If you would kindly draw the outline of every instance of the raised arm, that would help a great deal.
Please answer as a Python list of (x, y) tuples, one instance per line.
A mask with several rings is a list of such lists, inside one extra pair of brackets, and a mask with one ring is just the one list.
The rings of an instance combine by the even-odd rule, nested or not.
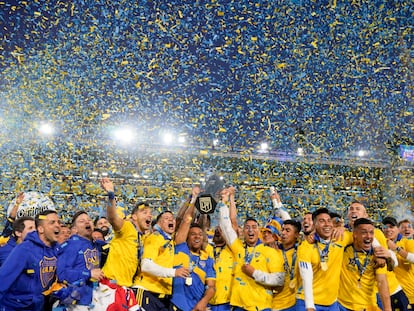
[(285, 209), (284, 211), (283, 205), (280, 198), (280, 195), (279, 195), (274, 187), (270, 187), (270, 195), (272, 202), (273, 206), (275, 209), (275, 214), (276, 216), (281, 218), (283, 221), (286, 220), (291, 219), (290, 215), (289, 214)]
[(102, 179), (100, 183), (102, 188), (107, 192), (109, 201), (107, 205), (107, 218), (110, 223), (115, 231), (119, 231), (122, 227), (124, 223), (125, 220), (119, 216), (116, 210), (116, 203), (114, 191), (114, 186), (112, 182), (109, 178), (106, 177)]
[(23, 202), (24, 198), (24, 192), (20, 192), (17, 197), (15, 203), (10, 212), (9, 217), (10, 218), (14, 221), (17, 215), (17, 212), (20, 205)]
[[(179, 214), (183, 215), (179, 223), (177, 222), (179, 227), (175, 235), (175, 243), (178, 244), (184, 243), (187, 239), (187, 237), (195, 212), (195, 202), (200, 192), (200, 187), (198, 186), (193, 187), (190, 202), (188, 202), (180, 208)], [(177, 218), (179, 217), (177, 214)]]
[(233, 226), (231, 219), (231, 213), (229, 207), (225, 204), (229, 202), (230, 198), (230, 193), (224, 189), (221, 194), (222, 200), (218, 203), (220, 216), (219, 223), (220, 229), (221, 227), (222, 234), (227, 244), (227, 245), (231, 246), (233, 244), (237, 237), (237, 229), (234, 229)]
[(237, 214), (237, 210), (235, 200), (235, 191), (236, 191), (235, 187), (234, 187), (230, 186), (232, 187), (227, 188), (229, 196), (229, 203), (230, 209), (229, 207), (230, 216), (230, 220), (233, 228), (237, 233), (238, 231)]
[(12, 235), (13, 231), (13, 223), (16, 218), (18, 209), (24, 198), (24, 193), (21, 191), (18, 195), (12, 208), (9, 215), (8, 214), (7, 220), (4, 226), (4, 228), (1, 234), (1, 236), (6, 237), (8, 237)]

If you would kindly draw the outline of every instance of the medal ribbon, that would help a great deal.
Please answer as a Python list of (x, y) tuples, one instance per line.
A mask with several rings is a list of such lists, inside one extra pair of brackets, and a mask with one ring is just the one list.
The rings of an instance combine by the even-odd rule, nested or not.
[(398, 233), (397, 238), (393, 241), (396, 243), (400, 241), (401, 241), (402, 237), (403, 237), (401, 233)]
[(213, 251), (215, 260), (217, 260), (223, 250), (226, 246), (227, 245), (223, 245), (223, 246), (214, 247)]
[(358, 268), (359, 276), (358, 282), (360, 282), (362, 276), (365, 271), (370, 260), (370, 256), (371, 256), (373, 252), (372, 247), (371, 248), (368, 252), (363, 252), (367, 255), (365, 257), (363, 266), (362, 267), (358, 257), (356, 249), (355, 249), (353, 245), (354, 255), (354, 259), (356, 264)]
[[(324, 260), (328, 258), (330, 242), (332, 241), (325, 241), (322, 239), (316, 234), (315, 235), (315, 241), (316, 239), (315, 247), (317, 248), (320, 258), (321, 262), (325, 262), (328, 260)], [(322, 251), (319, 247), (318, 243), (325, 245), (324, 249)]]
[(250, 262), (252, 261), (255, 251), (255, 247), (256, 249), (257, 243), (253, 248), (253, 249), (251, 253), (248, 252), (248, 247), (246, 243), (245, 246), (245, 255), (244, 260), (245, 264), (250, 264)]
[[(290, 280), (293, 280), (294, 276), (295, 265), (297, 256), (297, 243), (295, 243), (294, 247), (288, 249), (285, 250), (282, 245), (281, 248), (284, 260), (284, 266), (286, 273), (289, 273)], [(286, 254), (286, 252), (293, 248), (294, 248), (294, 251), (292, 257), (292, 263), (290, 267), (289, 264)]]

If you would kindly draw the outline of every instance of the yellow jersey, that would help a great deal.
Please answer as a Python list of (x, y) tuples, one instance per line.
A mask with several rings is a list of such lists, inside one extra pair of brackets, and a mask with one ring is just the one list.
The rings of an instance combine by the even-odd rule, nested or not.
[[(311, 244), (306, 240), (301, 243), (298, 248), (298, 264), (304, 263), (306, 265), (310, 264), (313, 272), (313, 299), (315, 304), (328, 306), (334, 303), (337, 299), (338, 291), (339, 287), (340, 271), (339, 267), (341, 267), (343, 258), (343, 254), (345, 247), (353, 242), (352, 232), (345, 231), (343, 240), (333, 241), (327, 244), (315, 241), (315, 243)], [(302, 286), (299, 286), (298, 291), (297, 298), (304, 300), (304, 291)], [(321, 254), (326, 248), (327, 256), (321, 263)]]
[[(174, 264), (174, 241), (165, 238), (160, 232), (154, 231), (145, 238), (143, 254), (141, 259), (149, 259), (160, 266), (168, 268), (173, 268)], [(139, 276), (135, 281), (134, 284), (143, 288), (148, 291), (161, 294), (171, 295), (172, 291), (172, 277), (163, 278), (157, 277), (142, 271)]]
[(250, 265), (255, 269), (268, 273), (284, 272), (283, 262), (283, 258), (280, 250), (274, 249), (263, 244), (259, 244), (253, 247), (245, 247), (240, 239), (236, 239), (230, 247), (234, 256), (236, 263), (234, 273), (234, 277), (232, 285), (230, 304), (241, 308), (248, 311), (252, 310), (253, 311), (267, 309), (271, 309), (273, 294), (272, 289), (255, 282), (253, 278), (248, 276), (242, 271), (242, 267), (245, 263), (245, 257), (251, 257)]
[(233, 278), (233, 272), (235, 264), (233, 254), (228, 246), (222, 247), (215, 247), (213, 252), (214, 260), (214, 268), (216, 272), (216, 290), (214, 295), (211, 299), (209, 303), (213, 305), (217, 305), (231, 302), (230, 301), (231, 285)]
[[(411, 263), (401, 256), (402, 255), (397, 254), (398, 262), (398, 266), (394, 268), (395, 274), (400, 284), (403, 289), (409, 300), (410, 304), (414, 304), (414, 263)], [(403, 238), (395, 243), (400, 247), (406, 251), (414, 254), (414, 240)]]
[(110, 250), (105, 264), (102, 270), (105, 276), (111, 280), (115, 280), (118, 285), (128, 287), (132, 286), (134, 275), (136, 274), (138, 266), (138, 255), (139, 239), (138, 232), (133, 223), (129, 221), (124, 221), (124, 223), (119, 231), (115, 233), (113, 238), (110, 243)]
[(372, 298), (372, 294), (376, 287), (376, 274), (387, 274), (387, 269), (386, 267), (375, 269), (372, 252), (356, 252), (351, 244), (345, 248), (343, 256), (342, 269), (337, 269), (341, 271), (340, 278), (340, 285), (338, 293), (338, 300), (341, 305), (350, 310), (356, 310), (369, 309), (373, 307)]
[(281, 249), (282, 253), (284, 259), (285, 277), (284, 285), (282, 290), (274, 294), (273, 299), (272, 305), (272, 309), (279, 310), (290, 308), (296, 304), (296, 294), (299, 282), (299, 278), (297, 256), (297, 247), (293, 247), (285, 251)]

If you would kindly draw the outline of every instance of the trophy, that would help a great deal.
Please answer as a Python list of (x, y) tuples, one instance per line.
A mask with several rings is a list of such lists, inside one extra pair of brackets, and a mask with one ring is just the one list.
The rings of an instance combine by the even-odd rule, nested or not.
[(204, 192), (199, 195), (196, 200), (195, 205), (200, 214), (213, 214), (218, 200), (217, 196), (224, 186), (224, 181), (221, 177), (216, 174), (212, 174), (208, 179), (206, 183)]

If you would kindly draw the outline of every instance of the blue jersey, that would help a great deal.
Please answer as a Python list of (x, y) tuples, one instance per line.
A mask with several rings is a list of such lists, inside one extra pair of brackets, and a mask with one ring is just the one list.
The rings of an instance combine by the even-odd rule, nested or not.
[(68, 240), (60, 246), (60, 250), (58, 254), (57, 273), (58, 281), (72, 285), (76, 284), (75, 290), (79, 291), (81, 293), (80, 298), (77, 304), (82, 305), (88, 305), (92, 302), (93, 282), (90, 280), (91, 276), (91, 270), (99, 268), (100, 261), (99, 246), (95, 243), (78, 235), (72, 235)]
[(14, 248), (17, 245), (16, 240), (13, 236), (10, 236), (10, 237), (6, 244), (0, 247), (0, 267), (1, 267), (7, 258), (8, 256)]
[(48, 289), (55, 279), (57, 257), (55, 248), (45, 245), (40, 239), (36, 231), (28, 234), (25, 240), (13, 249), (0, 269), (0, 310), (2, 306), (7, 310), (24, 310), (39, 311), (43, 310), (44, 299), (43, 292)]
[(191, 311), (204, 295), (206, 280), (209, 279), (215, 279), (214, 260), (206, 252), (202, 251), (200, 255), (191, 253), (186, 242), (180, 244), (175, 246), (175, 264), (174, 268), (185, 267), (190, 269), (191, 273), (192, 285), (190, 286), (185, 284), (186, 279), (178, 277), (173, 279), (173, 292), (171, 302), (180, 309), (184, 311)]

